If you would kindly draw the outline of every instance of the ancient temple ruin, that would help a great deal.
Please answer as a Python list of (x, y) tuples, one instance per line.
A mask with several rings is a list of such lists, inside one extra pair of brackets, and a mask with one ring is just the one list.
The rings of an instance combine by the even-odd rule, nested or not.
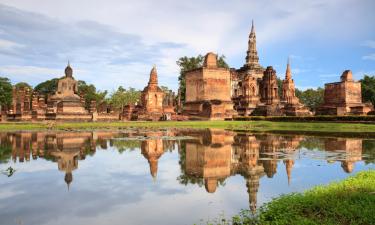
[(282, 91), (282, 95), (279, 97), (279, 90), (276, 72), (271, 65), (264, 69), (259, 63), (259, 58), (256, 46), (256, 36), (254, 24), (253, 22), (249, 38), (245, 65), (239, 69), (231, 69), (231, 80), (232, 94), (231, 98), (234, 104), (234, 109), (237, 111), (238, 115), (245, 116), (255, 115), (268, 116), (281, 116), (283, 115), (292, 116), (311, 115), (308, 109), (302, 104), (299, 101), (295, 94), (295, 89), (294, 82), (292, 78), (291, 70), (289, 60), (287, 66), (285, 79), (283, 82)]
[(356, 81), (354, 81), (352, 73), (350, 70), (345, 70), (341, 76), (341, 82), (329, 83), (325, 84), (324, 97), (324, 102), (317, 110), (316, 114), (319, 115), (365, 115), (369, 112), (373, 110), (373, 106), (370, 104), (365, 104), (362, 102), (361, 83)]
[(48, 101), (46, 116), (48, 119), (61, 120), (92, 121), (92, 115), (85, 109), (84, 104), (84, 99), (78, 95), (78, 81), (75, 80), (73, 76), (73, 70), (69, 63), (65, 69), (65, 77), (64, 77), (58, 81), (58, 85), (55, 94), (50, 97)]
[(231, 69), (231, 76), (232, 98), (235, 110), (237, 111), (239, 115), (250, 115), (257, 106), (260, 101), (260, 93), (259, 86), (265, 70), (259, 63), (259, 58), (256, 46), (256, 36), (254, 23), (252, 21), (252, 26), (251, 31), (249, 36), (248, 47), (245, 64), (239, 69)]
[(283, 105), (283, 114), (287, 116), (308, 116), (313, 114), (304, 106), (304, 105), (300, 103), (298, 97), (296, 97), (294, 80), (292, 79), (292, 75), (290, 63), (290, 60), (288, 59), (287, 67), (285, 77), (282, 84), (282, 95), (280, 101)]
[(128, 105), (124, 108), (123, 115), (123, 120), (149, 120), (153, 121), (164, 120), (170, 120), (175, 118), (176, 114), (174, 108), (174, 94), (171, 92), (165, 93), (158, 85), (158, 74), (155, 65), (151, 70), (148, 84), (143, 90), (141, 94), (140, 104), (136, 105)]
[(202, 120), (200, 119), (213, 120), (222, 120), (226, 118), (231, 118), (235, 113), (230, 96), (231, 88), (230, 77), (230, 73), (229, 69), (223, 68), (219, 68), (217, 62), (217, 55), (213, 53), (208, 53), (205, 57), (203, 66), (199, 68), (186, 72), (185, 76), (186, 84), (186, 101), (183, 107), (183, 115), (187, 116), (191, 119)]

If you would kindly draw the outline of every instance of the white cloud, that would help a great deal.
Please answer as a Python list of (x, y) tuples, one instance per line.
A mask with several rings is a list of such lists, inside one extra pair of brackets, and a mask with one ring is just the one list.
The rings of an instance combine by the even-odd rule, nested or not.
[[(365, 40), (373, 36), (374, 29), (369, 24), (362, 21), (371, 21), (372, 15), (368, 13), (375, 3), (370, 0), (363, 0), (360, 5), (356, 0), (335, 0), (299, 1), (287, 0), (282, 2), (269, 0), (261, 1), (250, 0), (218, 1), (211, 0), (201, 1), (140, 0), (131, 2), (123, 0), (74, 0), (56, 1), (34, 0), (1, 0), (2, 4), (10, 6), (0, 5), (8, 17), (4, 18), (4, 12), (0, 12), (0, 38), (22, 45), (18, 52), (0, 52), (0, 65), (11, 65), (47, 67), (62, 70), (67, 60), (71, 60), (75, 68), (79, 68), (86, 72), (77, 74), (102, 89), (112, 89), (119, 85), (141, 88), (147, 83), (148, 73), (153, 64), (157, 64), (160, 83), (176, 89), (179, 71), (175, 63), (180, 56), (192, 56), (212, 51), (224, 54), (232, 67), (240, 67), (244, 61), (251, 21), (255, 19), (259, 54), (262, 62), (273, 65), (282, 63), (275, 61), (274, 57), (287, 57), (288, 51), (263, 54), (264, 49), (296, 44), (305, 41), (303, 45), (309, 46), (311, 41), (319, 41), (326, 48), (331, 44), (344, 46), (348, 43), (358, 43), (353, 40)], [(309, 69), (309, 71), (293, 70), (295, 74), (304, 73), (311, 77), (314, 65), (297, 65), (318, 60), (317, 53), (296, 51), (291, 57), (296, 63), (296, 67)], [(372, 46), (373, 41), (369, 41), (365, 43)], [(349, 9), (352, 13), (343, 13)]]
[(368, 55), (362, 57), (363, 60), (374, 60), (375, 62), (375, 53)]
[(16, 47), (22, 47), (23, 45), (13, 42), (8, 40), (0, 39), (0, 49), (4, 50), (8, 50), (12, 49)]
[(27, 81), (29, 82), (33, 85), (35, 85), (40, 82), (50, 79), (58, 77), (61, 77), (63, 74), (63, 68), (62, 70), (58, 70), (49, 68), (38, 67), (34, 66), (27, 66), (9, 65), (11, 66), (6, 66), (0, 67), (0, 74), (9, 78), (10, 78), (13, 83), (15, 83)]
[(375, 48), (375, 41), (373, 40), (369, 40), (365, 41), (362, 45), (363, 46), (371, 48)]

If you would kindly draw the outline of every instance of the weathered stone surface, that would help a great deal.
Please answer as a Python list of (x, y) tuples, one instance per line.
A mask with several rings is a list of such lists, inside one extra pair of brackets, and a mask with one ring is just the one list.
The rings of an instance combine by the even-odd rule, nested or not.
[(311, 115), (311, 112), (304, 106), (299, 101), (295, 94), (295, 88), (291, 73), (290, 64), (287, 65), (286, 77), (283, 84), (282, 96), (278, 96), (278, 86), (276, 73), (271, 66), (265, 70), (259, 63), (259, 59), (256, 47), (256, 37), (254, 24), (252, 24), (252, 28), (249, 37), (248, 48), (245, 65), (239, 69), (231, 69), (231, 96), (234, 106), (234, 108), (240, 116), (259, 115), (267, 116), (286, 115), (290, 116), (303, 115)]
[(268, 66), (266, 70), (264, 71), (264, 75), (261, 82), (260, 89), (261, 102), (267, 105), (274, 105), (279, 103), (278, 88), (276, 72), (273, 68), (272, 66)]
[(175, 118), (175, 112), (174, 93), (170, 91), (166, 93), (158, 85), (158, 77), (155, 65), (151, 70), (148, 85), (144, 89), (141, 94), (141, 101), (139, 105), (129, 105), (125, 107), (122, 113), (122, 120), (150, 120), (154, 121), (161, 120), (167, 120)]
[(259, 103), (260, 101), (260, 94), (259, 89), (260, 81), (263, 77), (264, 69), (259, 63), (259, 58), (256, 47), (256, 36), (254, 23), (253, 22), (249, 37), (247, 54), (246, 59), (244, 66), (237, 70), (232, 68), (231, 73), (231, 83), (232, 91), (231, 96), (235, 109), (239, 115), (250, 115)]
[(292, 74), (289, 60), (288, 60), (286, 72), (285, 77), (282, 84), (282, 90), (281, 103), (284, 105), (283, 110), (283, 114), (287, 116), (309, 116), (313, 114), (299, 101), (300, 100), (296, 97), (295, 90), (295, 86), (294, 81), (292, 78)]
[(364, 104), (362, 102), (361, 83), (353, 80), (352, 73), (350, 70), (345, 70), (341, 76), (341, 82), (329, 83), (325, 84), (324, 98), (324, 102), (317, 110), (316, 114), (319, 115), (365, 115), (373, 109), (373, 106)]
[(234, 113), (233, 106), (231, 99), (231, 88), (230, 73), (229, 69), (223, 68), (218, 68), (217, 63), (217, 55), (209, 52), (205, 57), (204, 67), (189, 71), (185, 74), (186, 84), (186, 101), (183, 110), (183, 114), (188, 116), (192, 119), (202, 119), (221, 120), (227, 118), (231, 118)]

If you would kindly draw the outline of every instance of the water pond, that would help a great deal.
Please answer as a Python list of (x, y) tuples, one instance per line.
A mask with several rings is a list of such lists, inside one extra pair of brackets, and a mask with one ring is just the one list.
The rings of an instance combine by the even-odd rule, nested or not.
[(303, 191), (314, 186), (340, 180), (361, 170), (375, 169), (375, 139), (359, 137), (338, 136), (281, 134), (263, 133), (236, 133), (229, 130), (159, 130), (153, 131), (137, 130), (80, 132), (54, 131), (38, 132), (12, 132), (0, 133), (0, 225), (54, 225), (65, 224), (76, 225), (89, 224), (94, 225), (105, 224), (118, 225), (129, 224), (134, 225), (199, 224), (223, 214), (228, 217), (238, 213), (242, 209), (249, 209), (255, 212), (261, 205), (282, 194)]

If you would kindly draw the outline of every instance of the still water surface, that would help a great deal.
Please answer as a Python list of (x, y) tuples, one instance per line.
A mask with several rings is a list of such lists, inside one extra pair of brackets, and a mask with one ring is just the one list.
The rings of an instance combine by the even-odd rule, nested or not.
[[(162, 131), (131, 131), (111, 132), (107, 131), (85, 132), (18, 132), (0, 133), (0, 224), (9, 225), (17, 224), (30, 225), (61, 224), (77, 225), (86, 224), (153, 224), (192, 224), (218, 217), (221, 213), (228, 217), (244, 209), (256, 210), (264, 203), (281, 194), (302, 191), (314, 186), (342, 179), (361, 170), (375, 169), (375, 139), (267, 134), (238, 133), (221, 130), (166, 130)], [(16, 171), (6, 170), (10, 167)]]

